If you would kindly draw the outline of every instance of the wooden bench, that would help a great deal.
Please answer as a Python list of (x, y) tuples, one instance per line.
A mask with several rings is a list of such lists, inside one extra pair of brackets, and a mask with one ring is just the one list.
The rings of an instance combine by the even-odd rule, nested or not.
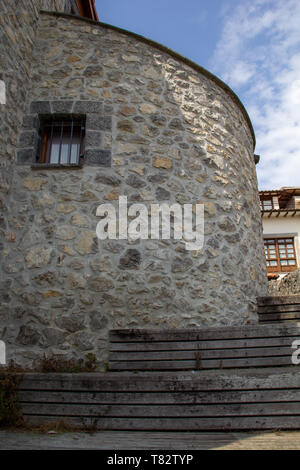
[(300, 322), (300, 296), (293, 295), (293, 296), (262, 297), (257, 299), (258, 307), (258, 314), (260, 323), (267, 323), (282, 322), (287, 323)]
[(112, 330), (109, 337), (110, 343), (109, 371), (160, 371), (217, 369), (288, 366), (292, 364), (291, 359), (293, 350), (291, 346), (294, 340), (300, 339), (300, 327), (292, 325), (260, 325), (256, 326), (232, 327), (223, 327), (207, 329), (179, 330)]

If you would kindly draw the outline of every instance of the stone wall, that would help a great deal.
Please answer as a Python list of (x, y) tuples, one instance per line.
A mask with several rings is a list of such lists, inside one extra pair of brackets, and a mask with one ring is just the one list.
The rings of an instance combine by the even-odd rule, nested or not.
[[(113, 28), (83, 20), (45, 14), (41, 18), (23, 124), (19, 130), (19, 141), (10, 203), (11, 213), (6, 231), (3, 266), (5, 278), (2, 288), (2, 318), (6, 323), (1, 335), (7, 343), (10, 357), (22, 363), (34, 363), (44, 352), (82, 357), (86, 352), (93, 351), (103, 363), (107, 360), (107, 336), (109, 328), (168, 328), (244, 324), (257, 321), (255, 296), (267, 295), (267, 287), (257, 184), (253, 153), (253, 136), (244, 110), (234, 95), (209, 74), (152, 43)], [(95, 232), (97, 222), (96, 207), (103, 202), (117, 203), (119, 195), (128, 196), (128, 203), (141, 202), (148, 205), (154, 202), (205, 203), (205, 247), (197, 252), (186, 251), (183, 240), (150, 240), (131, 242), (124, 240), (98, 241)], [(85, 162), (81, 169), (32, 169), (36, 151), (35, 145), (36, 122), (41, 114), (58, 114), (62, 111), (87, 114), (87, 134)]]
[(296, 271), (289, 273), (283, 277), (276, 280), (269, 281), (269, 292), (271, 296), (277, 296), (296, 295), (300, 295), (300, 269), (297, 269)]
[[(39, 17), (39, 9), (43, 8), (58, 11), (63, 11), (68, 0), (10, 0), (0, 2), (0, 80), (5, 83), (6, 95), (6, 104), (0, 103), (0, 235), (0, 249), (6, 257), (5, 241), (9, 235), (11, 226), (10, 222), (11, 218), (10, 193), (14, 169), (13, 162), (24, 111), (32, 61), (32, 56)], [(4, 312), (7, 304), (2, 298), (2, 309), (0, 313), (0, 336), (6, 327)], [(0, 268), (1, 291), (6, 290), (7, 275), (2, 269), (2, 257)]]
[(18, 134), (22, 121), (29, 81), (35, 37), (41, 9), (57, 11), (69, 10), (71, 0), (11, 0), (1, 2), (0, 7), (0, 78), (6, 85), (6, 104), (0, 104), (0, 190), (1, 194), (0, 205), (2, 216), (0, 224), (2, 228), (6, 227), (7, 198), (10, 188), (13, 170), (12, 163), (17, 143)]

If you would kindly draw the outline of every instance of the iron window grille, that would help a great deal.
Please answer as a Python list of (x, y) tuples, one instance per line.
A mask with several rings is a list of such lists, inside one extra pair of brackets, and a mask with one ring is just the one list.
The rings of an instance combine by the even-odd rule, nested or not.
[(39, 142), (37, 158), (38, 163), (58, 165), (78, 165), (83, 157), (85, 133), (85, 118), (76, 118), (48, 119), (42, 120), (39, 135)]

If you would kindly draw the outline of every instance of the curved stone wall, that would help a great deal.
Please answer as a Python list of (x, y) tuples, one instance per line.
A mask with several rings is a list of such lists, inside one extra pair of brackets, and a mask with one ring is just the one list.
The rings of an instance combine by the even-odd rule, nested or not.
[[(109, 328), (168, 328), (244, 324), (257, 321), (255, 297), (267, 294), (267, 286), (256, 175), (253, 153), (253, 134), (246, 113), (232, 92), (203, 70), (183, 61), (173, 53), (135, 36), (104, 25), (60, 15), (42, 14), (35, 48), (30, 90), (27, 95), (27, 110), (19, 138), (11, 199), (12, 211), (6, 236), (3, 266), (6, 278), (2, 291), (6, 325), (4, 336), (10, 356), (23, 363), (37, 360), (43, 352), (82, 356), (92, 350), (105, 363), (107, 335)], [(99, 219), (96, 215), (97, 205), (107, 202), (116, 204), (120, 195), (127, 196), (129, 205), (138, 201), (147, 205), (160, 202), (205, 204), (205, 242), (203, 250), (187, 251), (183, 240), (106, 240), (98, 241), (95, 231)], [(86, 148), (84, 166), (79, 169), (31, 168), (35, 161), (38, 118), (42, 115), (58, 114), (86, 114)]]

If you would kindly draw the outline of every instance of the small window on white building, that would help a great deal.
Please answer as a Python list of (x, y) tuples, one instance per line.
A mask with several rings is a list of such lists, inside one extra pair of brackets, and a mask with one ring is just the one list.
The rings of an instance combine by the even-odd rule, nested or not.
[(268, 273), (277, 273), (294, 271), (297, 267), (296, 255), (295, 251), (294, 242), (294, 238), (282, 238), (278, 239), (274, 238), (273, 239), (265, 238), (264, 241), (265, 252), (267, 269)]

